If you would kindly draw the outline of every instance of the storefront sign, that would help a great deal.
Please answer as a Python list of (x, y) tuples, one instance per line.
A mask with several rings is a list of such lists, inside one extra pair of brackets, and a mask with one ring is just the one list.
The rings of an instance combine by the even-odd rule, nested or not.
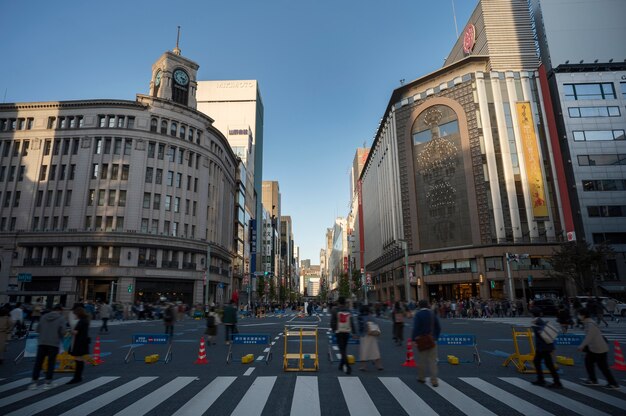
[(30, 273), (19, 273), (17, 277), (18, 282), (32, 282), (32, 274)]
[(526, 172), (526, 178), (528, 183), (531, 199), (532, 210), (534, 218), (541, 217), (548, 217), (548, 211), (545, 193), (545, 185), (541, 168), (541, 162), (534, 125), (531, 106), (529, 102), (517, 102), (516, 105), (518, 122), (520, 129), (522, 148)]

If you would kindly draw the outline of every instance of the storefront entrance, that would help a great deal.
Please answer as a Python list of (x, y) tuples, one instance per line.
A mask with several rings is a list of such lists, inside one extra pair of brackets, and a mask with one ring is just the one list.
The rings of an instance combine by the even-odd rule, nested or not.
[(165, 302), (175, 302), (180, 301), (186, 304), (192, 304), (193, 300), (193, 295), (194, 281), (180, 280), (173, 281), (137, 279), (136, 284), (135, 301), (141, 301), (150, 303)]
[(480, 293), (478, 282), (474, 282), (470, 283), (437, 284), (428, 284), (428, 294), (430, 299), (441, 300), (446, 300), (467, 299), (471, 297), (478, 297)]

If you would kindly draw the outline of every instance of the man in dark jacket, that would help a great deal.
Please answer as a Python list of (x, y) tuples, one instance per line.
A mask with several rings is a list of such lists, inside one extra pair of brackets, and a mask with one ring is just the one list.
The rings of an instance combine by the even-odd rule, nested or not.
[(547, 323), (541, 319), (541, 310), (538, 308), (532, 308), (531, 312), (534, 318), (531, 325), (534, 333), (535, 343), (535, 356), (533, 362), (537, 375), (537, 379), (531, 383), (540, 386), (546, 386), (541, 363), (544, 361), (553, 378), (553, 382), (547, 387), (554, 388), (563, 388), (559, 377), (552, 360), (552, 353), (555, 349), (554, 343), (546, 343), (541, 336), (541, 333)]
[(428, 301), (423, 299), (418, 302), (418, 310), (415, 314), (413, 321), (412, 338), (415, 341), (417, 337), (426, 336), (431, 335), (436, 343), (432, 348), (426, 350), (418, 351), (416, 342), (415, 348), (417, 355), (418, 382), (425, 383), (425, 371), (427, 367), (430, 375), (430, 380), (433, 387), (438, 387), (437, 349), (436, 342), (439, 337), (441, 330), (440, 324), (435, 312), (429, 309), (429, 305)]
[(66, 321), (62, 314), (63, 307), (57, 303), (52, 311), (42, 316), (36, 332), (39, 333), (37, 354), (32, 376), (32, 382), (28, 389), (32, 390), (36, 389), (43, 362), (47, 356), (48, 362), (44, 387), (42, 388), (47, 389), (53, 387), (52, 380), (56, 362), (56, 357), (59, 351), (59, 347), (66, 331), (68, 329)]
[[(356, 335), (356, 327), (352, 318), (351, 311), (346, 305), (346, 301), (344, 297), (338, 297), (338, 306), (334, 308), (331, 313), (331, 328), (335, 335), (340, 353), (341, 357), (339, 367), (339, 371), (345, 371), (347, 375), (351, 374), (351, 368), (347, 360), (347, 345), (350, 337)], [(341, 323), (338, 317), (341, 312), (341, 320), (348, 320)]]
[(237, 314), (237, 310), (232, 300), (224, 309), (222, 321), (225, 326), (225, 341), (227, 345), (231, 343), (232, 334), (236, 333)]

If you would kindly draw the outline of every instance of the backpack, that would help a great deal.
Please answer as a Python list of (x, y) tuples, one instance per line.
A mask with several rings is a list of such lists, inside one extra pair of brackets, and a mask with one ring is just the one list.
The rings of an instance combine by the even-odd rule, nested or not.
[(351, 318), (351, 313), (346, 311), (340, 311), (337, 315), (337, 326), (336, 333), (352, 333)]
[(549, 321), (550, 322), (547, 322), (539, 333), (544, 342), (548, 344), (552, 344), (555, 340), (558, 335), (559, 330), (555, 327), (553, 323)]

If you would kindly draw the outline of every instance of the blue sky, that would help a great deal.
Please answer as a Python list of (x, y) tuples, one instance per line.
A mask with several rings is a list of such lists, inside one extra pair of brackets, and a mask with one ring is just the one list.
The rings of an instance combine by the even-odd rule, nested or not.
[[(451, 0), (398, 0), (384, 1), (362, 0), (222, 0), (186, 1), (136, 0), (97, 2), (79, 0), (49, 1), (3, 1), (0, 25), (2, 56), (0, 67), (0, 101), (11, 102), (107, 98), (134, 99), (136, 93), (148, 94), (152, 63), (165, 51), (175, 47), (177, 25), (182, 27), (180, 47), (183, 55), (199, 63), (199, 80), (258, 79), (265, 108), (264, 180), (279, 180), (284, 213), (293, 218), (295, 243), (301, 247), (301, 258), (319, 262), (319, 250), (323, 247), (325, 228), (332, 226), (335, 216), (346, 216), (349, 210), (349, 172), (356, 148), (371, 145), (374, 133), (392, 92), (401, 79), (412, 80), (439, 68), (456, 39)], [(454, 0), (458, 27), (461, 33), (478, 0)]]

